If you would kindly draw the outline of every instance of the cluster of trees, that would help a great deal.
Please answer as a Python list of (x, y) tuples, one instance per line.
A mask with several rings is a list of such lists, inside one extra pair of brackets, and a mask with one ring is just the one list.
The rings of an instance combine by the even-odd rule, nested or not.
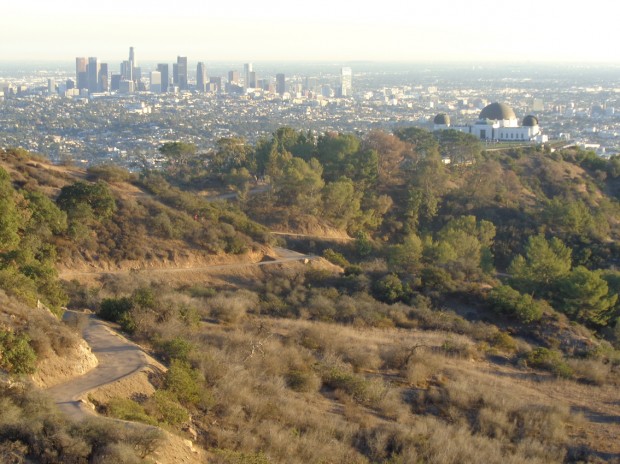
[[(327, 133), (319, 136), (285, 127), (253, 146), (238, 138), (221, 139), (213, 153), (200, 155), (205, 175), (217, 179), (236, 190), (247, 212), (265, 223), (295, 225), (322, 223), (351, 233), (367, 244), (365, 253), (349, 250), (348, 256), (355, 263), (373, 256), (387, 260), (387, 274), (376, 278), (375, 295), (386, 301), (406, 301), (417, 292), (436, 295), (468, 288), (469, 283), (484, 282), (496, 286), (488, 300), (498, 312), (511, 315), (522, 322), (533, 323), (553, 307), (577, 321), (595, 328), (614, 325), (618, 315), (616, 272), (612, 271), (618, 251), (616, 223), (620, 218), (617, 180), (620, 176), (617, 157), (608, 161), (577, 149), (553, 154), (535, 147), (483, 154), (478, 139), (453, 130), (431, 132), (413, 127), (396, 129), (393, 134), (374, 130), (361, 138), (352, 134)], [(200, 156), (188, 145), (161, 147), (175, 171), (181, 164), (191, 165)], [(265, 179), (269, 184), (267, 191), (247, 196), (256, 179)], [(501, 287), (493, 283), (497, 268), (511, 276)]]
[[(222, 203), (215, 204), (173, 187), (161, 176), (154, 173), (145, 173), (141, 180), (121, 168), (103, 165), (88, 170), (89, 181), (67, 181), (66, 176), (48, 171), (35, 163), (30, 154), (18, 149), (0, 150), (0, 157), (13, 172), (0, 168), (0, 287), (9, 295), (31, 306), (40, 302), (58, 314), (69, 300), (58, 278), (56, 267), (58, 260), (72, 258), (117, 261), (129, 259), (168, 258), (175, 255), (178, 245), (161, 246), (159, 239), (181, 239), (191, 247), (199, 247), (206, 252), (242, 253), (254, 246), (255, 242), (266, 242), (270, 240), (267, 229), (248, 219), (246, 215), (233, 205)], [(110, 182), (141, 182), (142, 186), (153, 193), (153, 198), (134, 199), (118, 196), (111, 187)], [(57, 187), (60, 191), (56, 198), (49, 197), (49, 187)]]
[(9, 294), (33, 306), (40, 300), (52, 309), (57, 311), (67, 302), (67, 298), (58, 280), (55, 266), (56, 256), (55, 237), (66, 232), (68, 225), (66, 213), (40, 191), (14, 188), (7, 170), (0, 168), (0, 287)]
[(529, 238), (524, 255), (517, 255), (508, 270), (514, 287), (525, 293), (543, 298), (551, 302), (553, 306), (573, 319), (594, 327), (606, 326), (611, 323), (616, 323), (614, 319), (618, 317), (620, 308), (616, 306), (618, 299), (618, 288), (610, 287), (609, 283), (617, 283), (620, 273), (613, 271), (590, 270), (583, 266), (572, 266), (571, 251), (562, 241), (555, 237), (549, 240), (540, 234)]
[(167, 160), (168, 171), (177, 181), (200, 183), (200, 179), (217, 179), (235, 191), (241, 200), (246, 200), (248, 192), (259, 179), (266, 179), (270, 185), (269, 191), (247, 205), (246, 211), (250, 214), (260, 211), (284, 211), (284, 217), (319, 216), (331, 226), (354, 233), (361, 231), (376, 231), (381, 226), (383, 218), (393, 205), (394, 195), (389, 194), (397, 187), (412, 188), (411, 209), (414, 223), (420, 213), (431, 218), (436, 212), (438, 191), (444, 183), (445, 161), (461, 166), (471, 163), (480, 155), (481, 145), (475, 138), (457, 131), (433, 134), (425, 130), (414, 128), (403, 129), (393, 134), (373, 130), (362, 139), (352, 134), (327, 133), (319, 136), (285, 127), (253, 146), (238, 137), (219, 140), (213, 154), (197, 154), (194, 146), (178, 142), (163, 145), (160, 150)]

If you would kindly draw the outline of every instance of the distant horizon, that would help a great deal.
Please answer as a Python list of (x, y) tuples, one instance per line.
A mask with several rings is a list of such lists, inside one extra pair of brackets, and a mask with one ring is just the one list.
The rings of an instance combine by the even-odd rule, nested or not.
[[(210, 59), (199, 58), (186, 54), (181, 54), (165, 58), (156, 59), (152, 58), (140, 58), (138, 50), (136, 53), (138, 65), (142, 63), (154, 64), (161, 63), (175, 63), (177, 56), (187, 57), (189, 62), (201, 62), (217, 64), (242, 64), (246, 63), (259, 64), (277, 64), (314, 65), (353, 66), (357, 64), (362, 65), (408, 65), (431, 66), (447, 66), (451, 65), (504, 67), (508, 66), (561, 67), (573, 66), (578, 67), (620, 67), (620, 58), (616, 61), (575, 61), (518, 60), (512, 61), (456, 59), (452, 60), (398, 60), (358, 59), (344, 60), (322, 59), (303, 60), (287, 59), (264, 59), (256, 60), (248, 59), (244, 60), (232, 59)], [(111, 64), (123, 62), (128, 57), (122, 56), (115, 58), (103, 57), (91, 54), (83, 54), (64, 59), (38, 59), (34, 58), (24, 59), (8, 59), (0, 57), (0, 64), (21, 65), (28, 65), (49, 64), (74, 66), (76, 57), (96, 57), (101, 62)]]

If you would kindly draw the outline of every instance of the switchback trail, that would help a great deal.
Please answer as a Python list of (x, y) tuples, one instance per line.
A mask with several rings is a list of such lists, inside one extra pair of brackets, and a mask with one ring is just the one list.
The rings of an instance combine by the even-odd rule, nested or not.
[(94, 413), (79, 400), (89, 392), (97, 388), (114, 382), (139, 371), (149, 365), (146, 355), (141, 348), (110, 329), (106, 323), (91, 315), (83, 334), (84, 338), (90, 346), (92, 351), (98, 359), (99, 365), (87, 373), (60, 384), (47, 389), (47, 393), (51, 396), (63, 413), (74, 421), (83, 419)]

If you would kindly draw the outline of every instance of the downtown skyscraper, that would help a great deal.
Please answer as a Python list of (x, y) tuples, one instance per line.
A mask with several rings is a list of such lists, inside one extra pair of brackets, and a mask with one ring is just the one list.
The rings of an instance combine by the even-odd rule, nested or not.
[(87, 64), (88, 62), (86, 57), (76, 57), (76, 87), (79, 89), (88, 89), (88, 83)]
[(157, 71), (160, 72), (161, 76), (161, 92), (168, 92), (169, 82), (169, 65), (166, 63), (161, 63), (157, 65)]
[(352, 92), (352, 71), (350, 67), (341, 67), (340, 91), (340, 97), (347, 97), (351, 96)]
[(161, 87), (161, 73), (158, 71), (152, 71), (150, 74), (150, 84), (149, 88), (151, 92), (156, 93), (160, 93), (162, 92)]
[(196, 90), (200, 92), (206, 92), (207, 88), (207, 76), (206, 67), (204, 62), (198, 62), (197, 66), (196, 83)]
[(99, 91), (99, 80), (100, 66), (98, 58), (94, 57), (89, 57), (88, 60), (87, 70), (88, 82), (88, 88), (89, 94), (95, 93)]
[(98, 80), (98, 90), (104, 92), (108, 92), (110, 89), (109, 76), (108, 63), (101, 63), (99, 67)]
[(173, 77), (174, 85), (178, 87), (180, 91), (181, 90), (188, 90), (188, 76), (187, 57), (177, 56), (177, 63), (173, 64)]
[(276, 75), (276, 91), (281, 97), (286, 91), (286, 85), (285, 74), (281, 73), (280, 73)]
[(244, 65), (244, 88), (252, 88), (255, 86), (255, 82), (253, 83), (251, 82), (252, 78), (252, 75), (254, 75), (254, 81), (255, 79), (255, 75), (253, 72), (253, 67), (252, 63), (247, 63), (245, 64)]
[(137, 84), (141, 77), (141, 71), (139, 67), (137, 67), (135, 56), (135, 52), (134, 47), (130, 47), (128, 60), (126, 60), (121, 63), (121, 79), (124, 81), (130, 81), (135, 83), (133, 84)]

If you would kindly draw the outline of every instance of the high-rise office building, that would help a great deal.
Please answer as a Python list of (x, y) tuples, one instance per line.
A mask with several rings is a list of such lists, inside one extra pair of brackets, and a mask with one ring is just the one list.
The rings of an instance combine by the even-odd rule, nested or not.
[(110, 90), (113, 91), (118, 91), (120, 88), (120, 83), (122, 79), (122, 75), (120, 74), (113, 74), (111, 75), (110, 86)]
[(89, 93), (95, 93), (99, 91), (99, 77), (100, 65), (98, 59), (95, 57), (89, 57), (88, 60), (87, 70), (88, 78), (88, 89)]
[[(253, 67), (252, 63), (248, 63), (244, 64), (244, 88), (252, 88), (251, 81), (251, 77), (250, 75), (253, 71)], [(255, 81), (254, 84), (255, 86)]]
[(87, 62), (87, 57), (76, 57), (76, 83), (78, 89), (84, 89), (88, 88)]
[(174, 84), (179, 87), (180, 90), (188, 90), (188, 76), (187, 57), (178, 56), (176, 66), (175, 79)]
[(252, 71), (251, 70), (248, 74), (248, 83), (247, 88), (257, 88), (257, 77), (256, 72)]
[(170, 65), (161, 63), (157, 65), (157, 71), (160, 72), (161, 76), (161, 92), (166, 92), (168, 91), (169, 81), (169, 66)]
[(207, 89), (207, 78), (206, 67), (204, 62), (198, 62), (197, 66), (196, 83), (196, 87), (197, 91), (201, 92), (205, 92)]
[(238, 84), (239, 82), (239, 78), (240, 76), (238, 71), (237, 71), (232, 70), (228, 72), (228, 80), (230, 84)]
[(352, 71), (350, 67), (343, 67), (341, 70), (340, 94), (341, 97), (346, 97), (351, 96), (352, 92)]
[(142, 74), (141, 67), (133, 67), (133, 73), (132, 71), (134, 83), (135, 82), (138, 83), (140, 82), (142, 78)]
[(136, 62), (134, 47), (130, 47), (129, 52), (129, 58), (127, 64), (127, 80), (132, 80), (136, 84), (140, 82), (142, 77), (141, 74), (141, 68), (137, 66), (137, 60)]
[(121, 62), (120, 73), (122, 77), (123, 80), (132, 80), (133, 77), (131, 68), (130, 64), (131, 63), (127, 60)]
[(99, 68), (98, 79), (99, 91), (105, 92), (109, 91), (109, 78), (108, 63), (101, 63)]
[(318, 79), (315, 77), (306, 77), (305, 81), (304, 90), (313, 92), (317, 92), (318, 87), (319, 87), (318, 83)]
[(119, 92), (121, 93), (125, 93), (130, 94), (128, 93), (133, 93), (135, 90), (134, 82), (133, 81), (125, 80), (121, 80), (120, 83)]
[(55, 79), (51, 78), (47, 79), (48, 93), (49, 94), (51, 95), (56, 93), (56, 84)]
[(285, 74), (281, 73), (280, 73), (276, 75), (276, 91), (281, 97), (285, 92), (286, 91)]
[(223, 81), (222, 83), (223, 78), (218, 76), (219, 77), (211, 77), (209, 80), (209, 84), (208, 88), (210, 91), (217, 92), (221, 92), (223, 88)]
[(160, 72), (158, 71), (152, 71), (150, 74), (150, 91), (154, 93), (161, 93), (162, 89), (162, 76)]

